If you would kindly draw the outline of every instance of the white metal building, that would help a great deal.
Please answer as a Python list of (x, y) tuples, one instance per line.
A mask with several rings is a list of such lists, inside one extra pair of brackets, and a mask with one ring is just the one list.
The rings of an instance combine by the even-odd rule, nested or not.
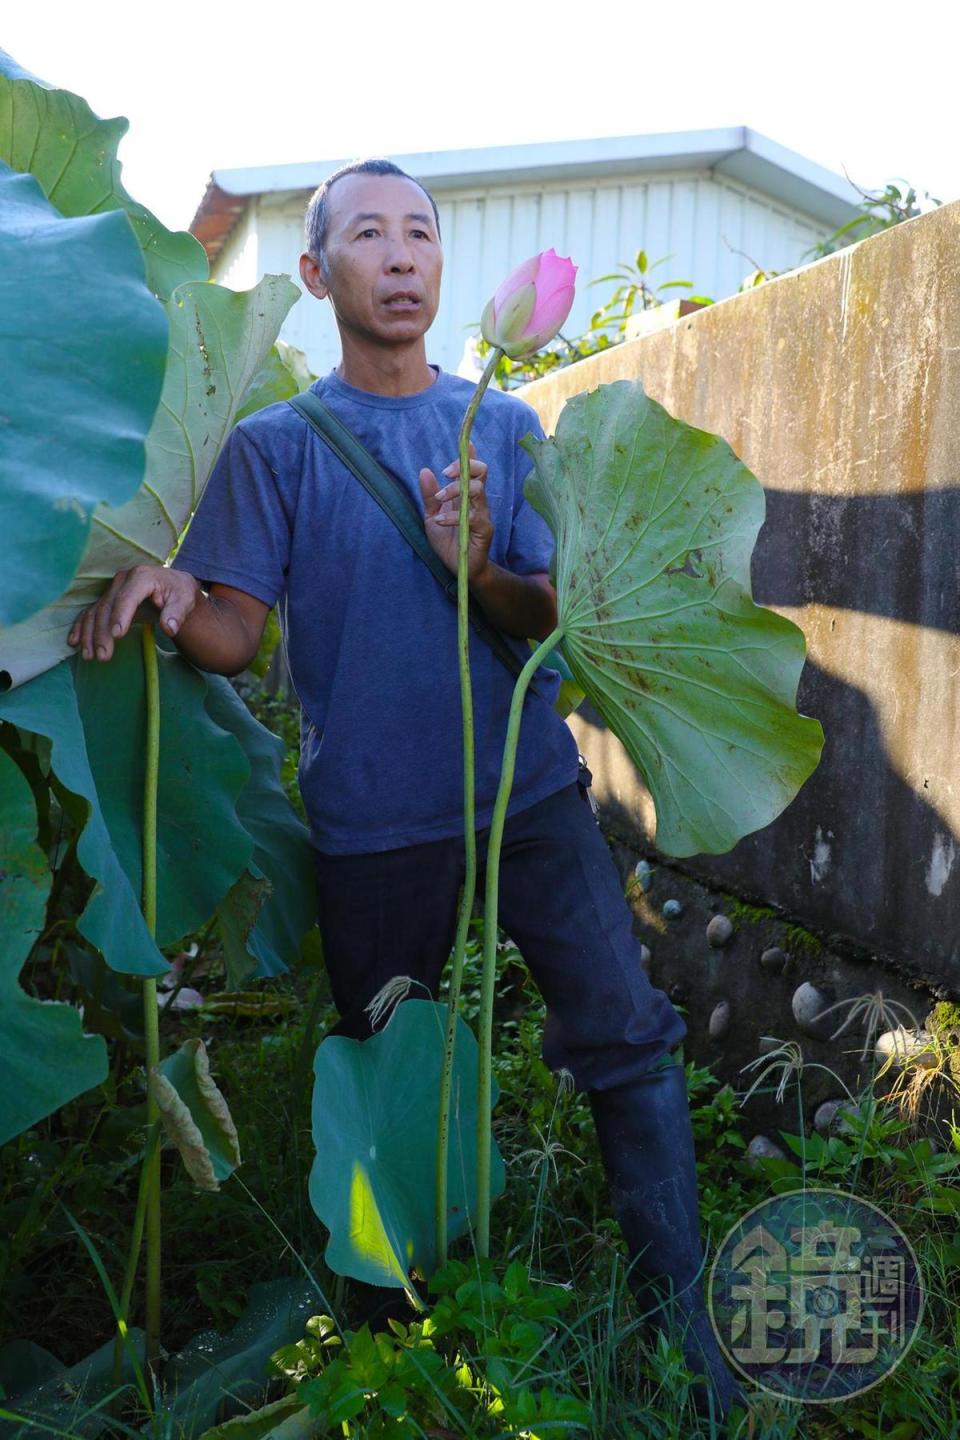
[[(726, 129), (389, 156), (430, 190), (439, 206), (445, 261), (442, 305), (428, 342), (429, 359), (455, 371), (487, 298), (517, 263), (550, 246), (579, 265), (578, 296), (565, 333), (580, 334), (613, 287), (587, 285), (645, 248), (651, 263), (662, 256), (673, 257), (654, 271), (651, 281), (688, 279), (698, 292), (719, 300), (736, 292), (744, 276), (756, 268), (791, 269), (811, 245), (857, 214), (858, 193), (845, 179), (743, 126)], [(248, 288), (265, 272), (297, 274), (304, 211), (311, 191), (344, 160), (214, 171), (190, 229), (206, 246), (215, 278), (235, 289)], [(280, 334), (305, 352), (315, 373), (328, 371), (340, 354), (329, 306), (307, 295), (294, 307)]]

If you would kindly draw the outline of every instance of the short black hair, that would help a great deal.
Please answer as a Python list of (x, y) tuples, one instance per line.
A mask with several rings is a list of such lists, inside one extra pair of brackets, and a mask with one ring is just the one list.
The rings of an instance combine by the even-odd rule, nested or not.
[(305, 237), (308, 251), (323, 265), (324, 249), (329, 222), (327, 198), (331, 188), (337, 181), (350, 174), (394, 175), (410, 180), (420, 188), (430, 201), (437, 227), (438, 238), (441, 234), (438, 207), (433, 197), (420, 182), (389, 160), (382, 158), (372, 158), (349, 163), (339, 168), (324, 180), (311, 197), (305, 214)]

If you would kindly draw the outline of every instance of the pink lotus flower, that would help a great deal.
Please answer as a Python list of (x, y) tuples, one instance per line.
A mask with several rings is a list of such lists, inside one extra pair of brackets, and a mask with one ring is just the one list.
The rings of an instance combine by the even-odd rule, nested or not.
[(574, 279), (577, 269), (568, 258), (558, 257), (552, 247), (520, 265), (498, 289), (483, 311), (481, 329), (484, 340), (502, 350), (511, 359), (523, 358), (536, 352), (556, 335), (568, 316), (574, 299)]
[[(159, 978), (156, 996), (158, 1007), (163, 1008), (169, 1006), (176, 1012), (200, 1008), (205, 1002), (203, 995), (195, 989), (181, 984), (185, 959), (194, 958), (190, 952), (181, 952), (171, 961), (171, 969)], [(191, 948), (196, 952), (197, 946)]]

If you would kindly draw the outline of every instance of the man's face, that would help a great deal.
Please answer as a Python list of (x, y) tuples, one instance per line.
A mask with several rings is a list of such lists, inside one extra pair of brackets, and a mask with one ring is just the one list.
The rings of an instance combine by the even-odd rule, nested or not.
[(324, 250), (325, 272), (309, 254), (301, 257), (301, 274), (308, 289), (320, 298), (330, 298), (340, 328), (380, 343), (408, 343), (425, 335), (438, 309), (443, 256), (430, 201), (418, 184), (402, 176), (361, 174), (348, 174), (331, 187), (328, 197), (329, 222)]

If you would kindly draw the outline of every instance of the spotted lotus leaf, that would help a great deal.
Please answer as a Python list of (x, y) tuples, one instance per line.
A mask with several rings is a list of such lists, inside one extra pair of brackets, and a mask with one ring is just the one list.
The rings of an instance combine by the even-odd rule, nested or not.
[(523, 440), (536, 466), (526, 485), (527, 497), (553, 529), (562, 650), (588, 699), (626, 748), (655, 802), (658, 849), (675, 856), (726, 852), (742, 837), (770, 823), (787, 806), (818, 763), (824, 737), (819, 722), (796, 713), (796, 693), (805, 654), (804, 635), (791, 621), (752, 602), (749, 562), (765, 510), (763, 488), (722, 438), (686, 425), (647, 396), (638, 381), (617, 381), (568, 401), (551, 440)]

